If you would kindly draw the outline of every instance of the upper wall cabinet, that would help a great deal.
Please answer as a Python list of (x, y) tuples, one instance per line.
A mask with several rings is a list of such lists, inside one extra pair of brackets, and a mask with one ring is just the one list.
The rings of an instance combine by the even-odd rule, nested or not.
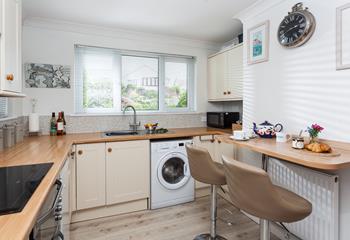
[(21, 18), (22, 7), (20, 0), (0, 0), (0, 13), (1, 11), (0, 20), (0, 67), (0, 95), (3, 96), (7, 95), (20, 96), (19, 94), (22, 90), (22, 74), (21, 51), (22, 16)]
[(208, 101), (227, 101), (242, 100), (243, 84), (243, 45), (241, 44), (227, 50), (219, 53), (209, 57), (208, 62)]

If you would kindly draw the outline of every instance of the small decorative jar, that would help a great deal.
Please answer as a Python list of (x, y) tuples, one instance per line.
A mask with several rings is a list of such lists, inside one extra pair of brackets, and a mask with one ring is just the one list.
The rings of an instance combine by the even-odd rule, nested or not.
[(304, 149), (304, 138), (302, 137), (293, 137), (292, 140), (292, 147), (295, 149)]

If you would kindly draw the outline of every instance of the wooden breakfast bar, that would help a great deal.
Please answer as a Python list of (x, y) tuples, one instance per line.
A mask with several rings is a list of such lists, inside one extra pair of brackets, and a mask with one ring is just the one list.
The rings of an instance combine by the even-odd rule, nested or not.
[(293, 149), (290, 142), (282, 143), (277, 143), (275, 139), (265, 139), (259, 138), (251, 139), (247, 141), (239, 141), (231, 139), (229, 135), (222, 135), (217, 137), (217, 139), (225, 143), (237, 145), (237, 146), (247, 148), (255, 152), (257, 152), (267, 156), (290, 162), (296, 164), (306, 167), (320, 170), (325, 171), (335, 171), (343, 169), (350, 168), (350, 143), (345, 143), (333, 141), (323, 141), (331, 146), (333, 150), (333, 153), (313, 153), (306, 150), (301, 150)]
[[(244, 151), (249, 150), (261, 154), (262, 166), (263, 170), (268, 170), (268, 165), (270, 160), (277, 161), (289, 166), (294, 169), (305, 169), (310, 172), (310, 176), (314, 173), (327, 176), (333, 177), (336, 187), (333, 193), (327, 189), (322, 189), (322, 186), (316, 186), (315, 191), (317, 191), (312, 199), (316, 199), (314, 209), (317, 215), (321, 215), (321, 218), (316, 217), (318, 221), (322, 222), (322, 217), (333, 223), (333, 229), (328, 230), (326, 225), (313, 232), (316, 232), (316, 235), (309, 235), (302, 239), (335, 240), (346, 240), (350, 239), (350, 231), (348, 224), (350, 221), (350, 187), (346, 184), (350, 182), (350, 143), (322, 140), (322, 142), (326, 143), (332, 147), (332, 153), (314, 153), (307, 150), (299, 150), (291, 148), (291, 142), (282, 143), (278, 142), (274, 139), (270, 139), (256, 138), (245, 141), (239, 141), (231, 139), (229, 135), (222, 135), (216, 137), (218, 141), (228, 144), (235, 145), (240, 150)], [(332, 195), (334, 202), (330, 203), (332, 209), (334, 209), (334, 214), (329, 213), (328, 209), (323, 209), (327, 203), (323, 198), (322, 192), (327, 192), (328, 195)], [(299, 239), (291, 233), (290, 239)], [(297, 178), (298, 172), (289, 178)], [(297, 184), (305, 185), (305, 182), (299, 181)], [(307, 183), (317, 185), (315, 183)], [(244, 161), (244, 159), (237, 159)], [(295, 186), (293, 188), (300, 188)]]

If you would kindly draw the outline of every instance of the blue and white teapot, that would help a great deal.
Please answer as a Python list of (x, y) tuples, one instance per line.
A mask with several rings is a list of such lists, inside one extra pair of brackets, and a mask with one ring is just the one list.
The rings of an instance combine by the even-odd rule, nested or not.
[(276, 136), (276, 132), (281, 132), (283, 129), (283, 125), (279, 123), (275, 125), (272, 124), (267, 121), (264, 122), (258, 125), (255, 123), (253, 123), (253, 129), (256, 134), (263, 138), (272, 138)]

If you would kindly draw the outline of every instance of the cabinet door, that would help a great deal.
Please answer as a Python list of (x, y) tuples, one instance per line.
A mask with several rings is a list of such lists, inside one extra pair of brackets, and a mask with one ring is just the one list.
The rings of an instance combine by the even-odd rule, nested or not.
[(2, 20), (1, 33), (1, 90), (4, 90), (14, 92), (21, 92), (22, 88), (22, 79), (21, 50), (21, 28), (22, 24), (21, 13), (21, 0), (2, 0), (1, 3), (1, 15)]
[(150, 194), (150, 148), (149, 141), (130, 141), (126, 142), (121, 142), (107, 143), (106, 146), (107, 151), (106, 160), (106, 178), (107, 200), (108, 205), (140, 199), (149, 198)]
[[(196, 146), (198, 146), (207, 149), (211, 156), (214, 161), (216, 156), (215, 151), (214, 135), (206, 135), (204, 136), (199, 136), (194, 138), (193, 140), (193, 144)], [(195, 183), (196, 189), (207, 187), (210, 185), (200, 182), (196, 181)]]
[(224, 98), (224, 92), (226, 92), (225, 85), (225, 74), (227, 62), (227, 58), (225, 53), (220, 53), (208, 59), (208, 99), (211, 100), (219, 100)]
[(221, 53), (215, 56), (217, 59), (217, 63), (216, 82), (217, 86), (216, 93), (216, 98), (218, 99), (222, 99), (226, 97), (227, 91), (225, 83), (226, 76), (227, 60), (227, 56), (226, 52), (222, 53)]
[(69, 154), (61, 171), (61, 179), (63, 184), (62, 197), (63, 206), (62, 213), (62, 221), (61, 221), (63, 225), (68, 224), (70, 224), (71, 212), (71, 204), (70, 206), (71, 200), (71, 182), (70, 184), (71, 176), (71, 159), (70, 154)]
[(89, 144), (77, 145), (76, 169), (77, 205), (77, 210), (79, 210), (101, 206), (105, 205), (105, 194), (106, 196), (105, 187), (105, 143), (99, 143), (97, 144)]
[(242, 99), (243, 89), (243, 46), (239, 46), (227, 51), (227, 67), (225, 85), (226, 90), (227, 88), (227, 93), (226, 98), (231, 99)]
[(216, 73), (217, 71), (216, 66), (216, 62), (217, 62), (215, 57), (212, 57), (208, 59), (208, 85), (207, 83), (208, 89), (208, 99), (211, 100), (215, 100), (217, 97), (217, 85), (215, 80), (216, 78)]
[(234, 158), (235, 156), (235, 148), (233, 144), (230, 144), (219, 141), (221, 140), (216, 140), (215, 143), (215, 161), (222, 163), (222, 155), (224, 155), (228, 157)]
[[(221, 141), (216, 139), (215, 143), (216, 161), (220, 163), (222, 163), (222, 155), (224, 155), (231, 158), (235, 158), (236, 156), (236, 147), (232, 144), (230, 144), (222, 142)], [(218, 194), (219, 194), (224, 198), (229, 201), (232, 202), (228, 193), (228, 189), (227, 185), (225, 185), (221, 187), (226, 191), (224, 192), (220, 189), (218, 190)]]

